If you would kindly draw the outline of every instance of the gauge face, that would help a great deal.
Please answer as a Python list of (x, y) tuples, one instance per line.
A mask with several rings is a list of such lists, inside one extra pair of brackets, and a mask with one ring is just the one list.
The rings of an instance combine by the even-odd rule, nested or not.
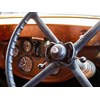
[(20, 58), (19, 61), (18, 67), (23, 71), (26, 72), (30, 72), (32, 70), (33, 66), (33, 62), (31, 57), (27, 56), (24, 56)]
[(27, 40), (26, 39), (23, 43), (23, 50), (26, 52), (30, 52), (32, 48), (31, 42)]
[(19, 52), (19, 51), (17, 46), (16, 45), (13, 53), (13, 57), (17, 57)]

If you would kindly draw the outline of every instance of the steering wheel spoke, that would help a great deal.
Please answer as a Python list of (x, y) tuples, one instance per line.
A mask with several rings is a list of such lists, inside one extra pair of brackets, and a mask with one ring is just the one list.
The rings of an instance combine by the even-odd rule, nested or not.
[(23, 86), (26, 87), (30, 87), (35, 86), (42, 80), (48, 76), (53, 72), (53, 70), (59, 66), (59, 63), (57, 62), (53, 62), (51, 63), (46, 67), (38, 74), (34, 77), (28, 82)]
[(57, 38), (47, 26), (45, 23), (44, 25), (44, 23), (40, 18), (36, 12), (30, 12), (33, 16), (32, 17), (38, 26), (48, 39), (52, 42), (56, 43), (60, 43), (60, 42)]
[(100, 31), (100, 21), (97, 23), (85, 33), (82, 37), (83, 38), (81, 38), (74, 43), (75, 49), (77, 54), (86, 44), (86, 43), (90, 41), (96, 34), (96, 33)]
[(76, 78), (80, 84), (84, 87), (92, 87), (91, 83), (89, 81), (79, 67), (75, 59), (72, 64), (71, 64), (69, 68), (70, 68)]

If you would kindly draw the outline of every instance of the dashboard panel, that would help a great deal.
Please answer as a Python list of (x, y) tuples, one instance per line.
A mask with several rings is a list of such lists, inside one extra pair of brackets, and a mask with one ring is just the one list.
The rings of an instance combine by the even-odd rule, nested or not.
[[(38, 65), (45, 62), (45, 50), (47, 45), (49, 45), (50, 41), (46, 38), (40, 29), (35, 24), (33, 25), (26, 25), (19, 38), (14, 51), (13, 62), (13, 68), (14, 74), (18, 76), (26, 79), (30, 79), (40, 72), (42, 69), (39, 68)], [(81, 37), (90, 27), (88, 26), (84, 26), (66, 25), (48, 24), (48, 26), (57, 37), (59, 40), (65, 43), (71, 41), (74, 43), (77, 39)], [(97, 67), (100, 67), (99, 61), (100, 63), (100, 55), (99, 57), (100, 50), (100, 34), (97, 34), (83, 49), (79, 54), (78, 56), (80, 57), (84, 55), (88, 59), (92, 61), (96, 64)], [(0, 28), (0, 61), (2, 61), (2, 63), (0, 63), (0, 67), (3, 68), (5, 67), (5, 58), (7, 46), (11, 35), (16, 25), (1, 25)], [(60, 82), (71, 79), (73, 76), (72, 72), (67, 68), (63, 67), (60, 67), (53, 72), (52, 73), (51, 75), (46, 78), (43, 82)], [(4, 32), (1, 28), (5, 29), (5, 31)], [(92, 48), (92, 52), (91, 50)]]

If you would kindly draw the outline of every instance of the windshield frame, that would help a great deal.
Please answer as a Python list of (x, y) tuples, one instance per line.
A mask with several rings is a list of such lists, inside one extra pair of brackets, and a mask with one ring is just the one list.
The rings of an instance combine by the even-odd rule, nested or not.
[[(88, 19), (86, 18), (91, 19), (100, 19), (100, 16), (96, 15), (92, 15), (82, 14), (68, 14), (64, 13), (66, 14), (62, 13), (38, 13), (41, 18), (84, 18)], [(28, 13), (26, 12), (0, 12), (0, 19), (9, 18), (22, 18)]]

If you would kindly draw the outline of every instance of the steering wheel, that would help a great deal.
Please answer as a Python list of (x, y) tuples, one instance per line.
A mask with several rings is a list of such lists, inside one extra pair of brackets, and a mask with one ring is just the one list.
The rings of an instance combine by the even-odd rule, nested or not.
[[(84, 74), (81, 70), (78, 64), (77, 59), (77, 55), (79, 52), (91, 38), (93, 38), (98, 31), (100, 31), (100, 21), (86, 32), (84, 35), (73, 44), (72, 42), (64, 43), (63, 43), (57, 39), (57, 38), (51, 31), (43, 22), (38, 15), (38, 13), (36, 12), (30, 12), (26, 14), (26, 15), (19, 24), (14, 31), (10, 39), (7, 50), (6, 57), (5, 66), (6, 71), (6, 75), (8, 86), (13, 87), (15, 87), (16, 86), (13, 75), (12, 63), (13, 61), (13, 54), (15, 46), (17, 42), (19, 36), (21, 32), (29, 20), (32, 19), (35, 21), (38, 26), (46, 36), (49, 40), (51, 42), (50, 44), (45, 51), (45, 58), (48, 63), (48, 65), (38, 74), (30, 80), (23, 86), (26, 87), (31, 87), (36, 85), (42, 80), (52, 73), (53, 70), (58, 67), (62, 65), (66, 66), (67, 67), (72, 71), (74, 75), (82, 86), (87, 87), (92, 87), (91, 83), (88, 80)], [(83, 62), (85, 61), (84, 58), (80, 60), (84, 61)]]

